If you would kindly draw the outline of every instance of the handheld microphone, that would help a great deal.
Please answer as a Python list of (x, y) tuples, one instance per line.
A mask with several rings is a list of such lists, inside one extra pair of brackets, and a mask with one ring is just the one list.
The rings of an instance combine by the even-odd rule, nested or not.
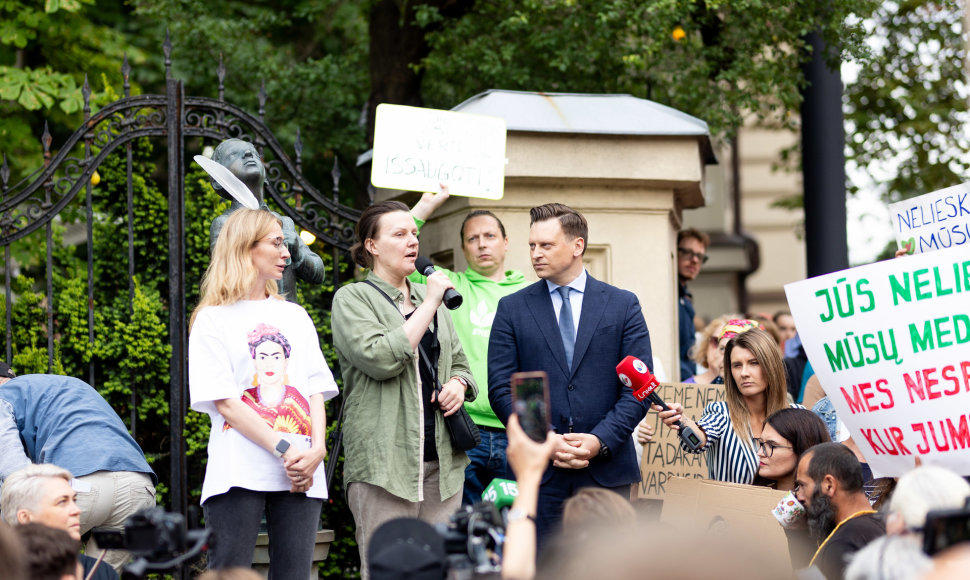
[(490, 501), (494, 503), (496, 508), (501, 509), (510, 507), (518, 495), (517, 482), (506, 479), (495, 478), (484, 490), (481, 497), (485, 501)]
[[(443, 302), (447, 309), (454, 310), (461, 306), (463, 298), (455, 289), (450, 288), (445, 291), (443, 298)], [(420, 273), (426, 276), (430, 276), (436, 271), (430, 259), (420, 255), (415, 261), (415, 267)]]
[[(616, 368), (619, 379), (626, 386), (632, 389), (634, 397), (641, 402), (646, 401), (659, 406), (665, 411), (671, 410), (655, 391), (661, 385), (642, 360), (632, 356), (627, 356), (618, 364)], [(701, 441), (697, 434), (681, 420), (676, 423), (678, 429), (677, 434), (689, 449), (696, 451), (702, 447)]]

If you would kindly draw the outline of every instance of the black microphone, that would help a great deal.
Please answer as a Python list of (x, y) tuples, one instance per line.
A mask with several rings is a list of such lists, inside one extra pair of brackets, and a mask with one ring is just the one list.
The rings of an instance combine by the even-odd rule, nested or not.
[[(450, 288), (445, 291), (443, 298), (443, 302), (447, 309), (454, 310), (461, 306), (463, 298), (455, 289)], [(418, 271), (425, 276), (430, 276), (436, 271), (430, 259), (420, 255), (415, 261), (415, 266)]]

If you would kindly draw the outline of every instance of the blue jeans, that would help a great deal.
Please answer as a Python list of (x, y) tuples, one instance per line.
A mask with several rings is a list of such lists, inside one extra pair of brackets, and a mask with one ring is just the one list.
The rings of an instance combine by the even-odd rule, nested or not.
[(269, 580), (287, 580), (308, 578), (311, 570), (317, 529), (323, 500), (309, 497), (302, 493), (278, 492), (262, 492), (234, 487), (225, 493), (209, 497), (203, 505), (207, 528), (211, 530), (212, 537), (208, 554), (208, 568), (213, 570), (232, 567), (251, 568), (261, 518), (265, 510), (269, 540)]
[(467, 452), (470, 463), (465, 470), (465, 478), (462, 505), (470, 505), (482, 501), (482, 494), (486, 486), (495, 478), (508, 479), (514, 479), (514, 475), (508, 465), (506, 455), (506, 448), (508, 444), (507, 436), (504, 431), (492, 431), (480, 428), (482, 443)]

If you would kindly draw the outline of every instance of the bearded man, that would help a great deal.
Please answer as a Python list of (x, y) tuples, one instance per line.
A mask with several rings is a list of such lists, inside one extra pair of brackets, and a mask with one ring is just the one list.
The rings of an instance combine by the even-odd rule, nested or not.
[(886, 534), (884, 520), (871, 506), (863, 490), (863, 478), (861, 464), (850, 449), (841, 444), (829, 442), (814, 446), (803, 454), (797, 467), (795, 485), (795, 495), (806, 509), (810, 533), (820, 546), (809, 564), (818, 568), (827, 580), (839, 580), (843, 578), (848, 559), (871, 541)]

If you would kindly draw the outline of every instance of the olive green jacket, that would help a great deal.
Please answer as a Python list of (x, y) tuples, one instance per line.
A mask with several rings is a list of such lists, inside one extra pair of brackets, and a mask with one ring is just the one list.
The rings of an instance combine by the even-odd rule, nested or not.
[[(331, 319), (333, 335), (343, 378), (343, 394), (345, 399), (343, 435), (344, 453), (344, 483), (364, 482), (381, 487), (391, 494), (409, 501), (423, 501), (423, 459), (424, 437), (422, 405), (431, 403), (422, 401), (417, 371), (418, 351), (412, 349), (404, 331), (402, 314), (372, 287), (364, 282), (341, 287), (334, 296)], [(467, 383), (466, 400), (475, 400), (477, 387), (447, 311), (442, 305), (437, 314), (440, 355), (438, 365), (439, 379), (444, 382), (457, 375)], [(442, 413), (435, 412), (435, 436), (440, 468), (441, 501), (461, 491), (464, 480), (464, 468), (469, 462), (464, 452), (453, 449)], [(403, 302), (404, 294), (370, 271), (367, 278), (382, 289), (400, 306)], [(410, 299), (417, 307), (426, 296), (426, 285), (410, 283)]]

